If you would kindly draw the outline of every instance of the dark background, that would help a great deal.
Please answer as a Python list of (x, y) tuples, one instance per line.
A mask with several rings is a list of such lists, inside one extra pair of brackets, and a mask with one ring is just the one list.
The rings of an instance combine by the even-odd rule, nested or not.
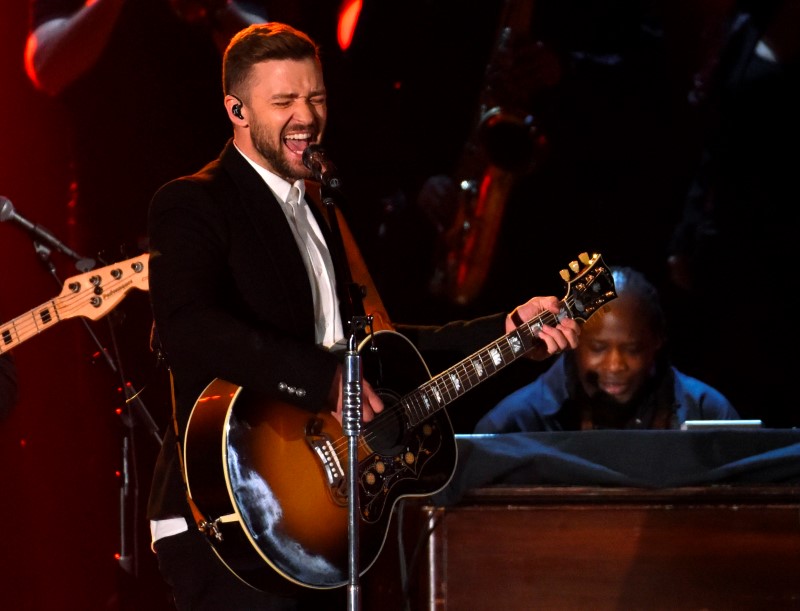
[[(556, 103), (544, 96), (541, 105), (553, 151), (512, 197), (498, 255), (506, 273), (493, 273), (485, 294), (469, 307), (451, 307), (426, 294), (430, 243), (412, 199), (426, 175), (454, 173), (477, 111), (483, 72), (494, 41), (498, 3), (475, 3), (479, 10), (466, 10), (462, 1), (417, 2), (387, 2), (383, 14), (364, 11), (362, 30), (348, 55), (335, 52), (333, 19), (314, 2), (275, 8), (273, 17), (295, 23), (328, 45), (326, 80), (332, 96), (328, 150), (337, 161), (352, 199), (345, 204), (393, 320), (437, 323), (449, 318), (507, 309), (533, 294), (564, 294), (558, 271), (583, 251), (603, 253), (607, 263), (639, 266), (673, 299), (665, 282), (668, 237), (680, 214), (687, 181), (698, 154), (697, 132), (685, 104), (692, 72), (702, 63), (705, 50), (698, 33), (715, 12), (690, 3), (675, 3), (669, 15), (659, 14), (660, 32), (646, 28), (656, 2), (553, 3), (541, 14), (540, 33), (562, 56), (564, 76)], [(163, 431), (170, 416), (162, 369), (157, 368), (144, 336), (135, 338), (145, 361), (153, 364), (133, 381), (142, 403), (118, 414), (124, 403), (120, 377), (97, 355), (90, 329), (105, 348), (113, 347), (110, 324), (121, 325), (116, 314), (84, 326), (82, 319), (66, 320), (15, 349), (22, 397), (11, 417), (0, 424), (0, 522), (4, 532), (0, 559), (0, 607), (13, 610), (167, 608), (142, 510), (159, 444), (141, 417), (141, 404)], [(25, 0), (5, 0), (0, 7), (0, 194), (10, 198), (18, 212), (70, 244), (75, 228), (68, 224), (69, 160), (64, 116), (57, 103), (33, 89), (22, 68), (28, 9)], [(53, 253), (56, 279), (36, 256), (30, 237), (9, 222), (0, 226), (0, 319), (8, 321), (60, 294), (65, 279), (78, 273), (71, 260)], [(469, 432), (474, 421), (497, 397), (480, 391), (451, 414), (458, 432)], [(130, 450), (128, 502), (121, 512), (124, 442)], [(135, 561), (133, 571), (122, 571), (115, 555), (125, 547)], [(136, 291), (125, 300), (146, 302), (146, 294)], [(386, 193), (406, 192), (386, 206)], [(685, 342), (677, 353), (691, 354), (691, 345)]]

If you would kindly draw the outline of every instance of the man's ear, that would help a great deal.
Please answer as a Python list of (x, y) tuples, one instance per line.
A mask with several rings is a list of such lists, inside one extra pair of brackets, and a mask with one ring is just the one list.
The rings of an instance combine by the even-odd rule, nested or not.
[(225, 98), (225, 105), (228, 110), (229, 114), (234, 118), (239, 120), (244, 121), (244, 117), (242, 111), (243, 104), (241, 100), (237, 97), (233, 95), (229, 94)]

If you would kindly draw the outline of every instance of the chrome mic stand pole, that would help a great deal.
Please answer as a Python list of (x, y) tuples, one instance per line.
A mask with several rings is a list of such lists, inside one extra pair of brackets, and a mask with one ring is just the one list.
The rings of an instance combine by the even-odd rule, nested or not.
[(365, 315), (363, 303), (364, 289), (353, 281), (346, 250), (336, 213), (335, 193), (339, 193), (342, 185), (335, 168), (319, 145), (311, 145), (304, 151), (303, 162), (313, 173), (320, 186), (321, 201), (328, 213), (329, 226), (332, 234), (330, 249), (337, 278), (342, 279), (337, 284), (340, 300), (350, 317), (351, 330), (345, 355), (342, 380), (343, 393), (342, 425), (344, 433), (348, 438), (348, 536), (349, 550), (348, 554), (349, 576), (347, 599), (347, 610), (356, 611), (360, 608), (359, 561), (359, 536), (360, 504), (358, 462), (358, 451), (362, 422), (362, 372), (361, 359), (357, 349), (357, 331), (372, 325), (372, 316)]
[(356, 330), (366, 324), (360, 317), (354, 317), (343, 369), (343, 403), (342, 422), (344, 434), (348, 437), (348, 509), (349, 513), (348, 530), (349, 553), (348, 558), (349, 575), (347, 605), (348, 610), (353, 611), (360, 609), (359, 560), (359, 526), (360, 506), (358, 462), (358, 444), (361, 431), (362, 417), (362, 380), (361, 359), (356, 346)]

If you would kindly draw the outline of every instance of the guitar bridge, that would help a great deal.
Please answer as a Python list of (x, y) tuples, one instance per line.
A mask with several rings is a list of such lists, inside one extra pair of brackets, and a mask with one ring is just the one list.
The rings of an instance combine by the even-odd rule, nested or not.
[(319, 460), (329, 487), (334, 488), (339, 488), (345, 477), (345, 473), (338, 456), (328, 437), (323, 436), (307, 437), (309, 444)]

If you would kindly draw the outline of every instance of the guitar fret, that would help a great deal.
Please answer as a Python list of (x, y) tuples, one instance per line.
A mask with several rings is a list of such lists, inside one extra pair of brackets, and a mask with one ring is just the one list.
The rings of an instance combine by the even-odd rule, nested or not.
[(460, 364), (453, 367), (450, 374), (449, 379), (452, 383), (452, 389), (456, 396), (459, 397), (465, 393), (468, 388), (465, 388), (465, 382), (469, 381), (463, 364)]
[[(10, 349), (20, 344), (28, 338), (36, 335), (59, 320), (52, 312), (57, 312), (53, 301), (53, 306), (42, 305), (38, 310), (33, 310), (10, 321), (6, 327), (0, 329), (0, 354), (3, 348)], [(29, 316), (33, 324), (33, 328), (27, 327), (22, 323), (25, 318)], [(21, 333), (19, 329), (26, 329)]]
[[(32, 314), (32, 318), (36, 327), (36, 333), (39, 333), (55, 322), (57, 321), (57, 317), (53, 316), (49, 307), (44, 307)], [(54, 305), (52, 309), (55, 309)]]
[(462, 373), (460, 379), (462, 394), (474, 387), (478, 382), (479, 384), (481, 378), (477, 374), (472, 360), (467, 360), (460, 366)]
[(452, 371), (454, 372), (450, 374), (449, 378), (452, 383), (452, 388), (455, 394), (459, 395), (463, 393), (463, 388), (461, 378), (456, 371)]
[(481, 358), (483, 363), (484, 369), (490, 377), (495, 373), (495, 369), (493, 361), (492, 361), (490, 353), (485, 349), (481, 354)]
[(434, 378), (433, 389), (434, 393), (434, 397), (438, 406), (442, 406), (446, 404), (445, 399), (445, 394), (447, 394), (447, 388), (445, 383), (443, 383), (443, 376), (439, 376)]
[(442, 376), (442, 382), (446, 390), (448, 399), (452, 400), (461, 394), (459, 391), (461, 384), (456, 365), (447, 370), (446, 375)]
[(508, 343), (514, 358), (523, 353), (525, 350), (524, 344), (520, 335), (515, 333), (508, 336)]
[(498, 371), (514, 360), (507, 337), (502, 339), (496, 344), (499, 357), (499, 361), (497, 365), (497, 369)]
[(426, 419), (431, 414), (435, 412), (438, 408), (434, 394), (430, 390), (430, 385), (426, 384), (419, 392), (413, 393), (412, 398), (414, 399), (413, 406), (412, 418), (409, 418), (415, 425)]
[(472, 368), (478, 379), (482, 379), (486, 374), (485, 367), (484, 369), (482, 357), (479, 355), (470, 361)]
[(414, 408), (416, 408), (418, 404), (415, 400), (419, 393), (414, 393), (403, 399), (401, 402), (405, 409), (405, 411), (408, 415), (410, 421), (415, 422), (419, 422), (419, 416), (418, 411)]
[(439, 407), (440, 399), (436, 387), (432, 385), (428, 385), (426, 389), (425, 398), (425, 406), (427, 412), (431, 412)]
[(53, 318), (48, 307), (39, 312), (39, 317), (42, 323), (46, 325), (53, 321)]
[(488, 351), (488, 355), (494, 371), (499, 370), (502, 366), (503, 362), (502, 355), (496, 342), (493, 347)]
[(428, 385), (422, 395), (423, 401), (419, 406), (420, 408), (418, 417), (420, 421), (427, 417), (427, 415), (431, 413), (437, 409), (436, 398), (434, 394), (430, 392), (430, 388)]
[(429, 382), (416, 392), (411, 394), (408, 398), (410, 402), (405, 402), (406, 406), (412, 411), (409, 414), (411, 420), (416, 424), (426, 419), (433, 413), (442, 407), (443, 401), (438, 389), (433, 382)]
[(19, 335), (19, 331), (16, 323), (20, 319), (18, 318), (11, 321), (7, 327), (3, 329), (0, 333), (2, 337), (2, 345), (11, 348), (18, 344), (22, 341)]
[(423, 392), (416, 395), (422, 400), (415, 402), (417, 407), (418, 417), (421, 420), (425, 418), (436, 409), (436, 405), (435, 396), (430, 392), (427, 386), (423, 391)]

